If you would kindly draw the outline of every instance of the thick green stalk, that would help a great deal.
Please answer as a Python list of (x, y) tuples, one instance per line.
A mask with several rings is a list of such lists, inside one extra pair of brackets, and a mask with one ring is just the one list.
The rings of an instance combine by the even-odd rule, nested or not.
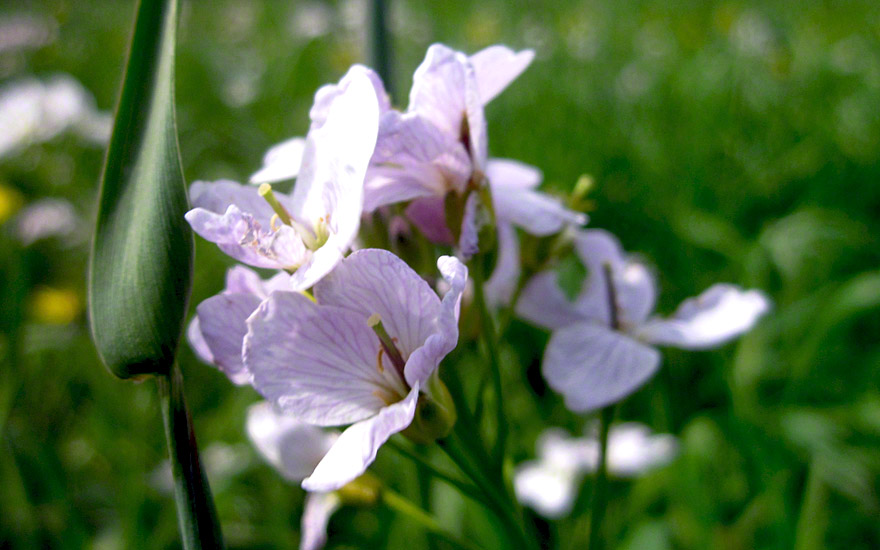
[(185, 550), (215, 549), (224, 547), (220, 526), (207, 478), (201, 464), (191, 418), (185, 401), (182, 376), (175, 362), (169, 375), (156, 377), (160, 398), (173, 478), (178, 521)]

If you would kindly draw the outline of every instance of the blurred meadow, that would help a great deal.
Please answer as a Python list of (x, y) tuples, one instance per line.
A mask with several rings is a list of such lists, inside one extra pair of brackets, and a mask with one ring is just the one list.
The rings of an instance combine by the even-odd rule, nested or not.
[[(469, 52), (497, 43), (537, 51), (534, 64), (487, 108), (491, 153), (537, 165), (545, 173), (544, 189), (567, 195), (581, 175), (593, 177), (589, 226), (606, 228), (649, 261), (660, 277), (662, 313), (720, 280), (762, 289), (774, 300), (774, 310), (751, 333), (715, 352), (665, 351), (660, 374), (617, 409), (618, 420), (638, 420), (681, 438), (680, 454), (670, 465), (632, 481), (613, 480), (605, 521), (612, 547), (625, 549), (880, 548), (880, 21), (876, 0), (840, 2), (732, 1), (426, 2), (391, 0), (393, 103), (404, 106), (414, 70), (433, 41)], [(2, 307), (0, 311), (0, 548), (178, 548), (178, 535), (155, 383), (121, 383), (97, 359), (84, 310), (87, 257), (108, 125), (118, 92), (134, 14), (133, 1), (0, 1), (0, 218)], [(227, 178), (245, 182), (268, 146), (306, 130), (313, 94), (322, 83), (335, 82), (353, 62), (368, 62), (368, 3), (363, 0), (290, 2), (234, 0), (182, 1), (175, 90), (183, 169), (188, 181)], [(180, 357), (188, 398), (229, 548), (287, 548), (297, 546), (303, 493), (261, 461), (244, 434), (245, 409), (259, 397), (250, 387), (234, 387), (217, 369), (200, 363), (184, 342)], [(547, 424), (578, 433), (589, 420), (566, 411), (559, 396), (545, 386), (538, 368), (547, 333), (515, 320), (502, 350), (513, 456), (517, 462), (533, 457), (535, 438)], [(492, 540), (483, 513), (441, 484), (420, 488), (414, 464), (385, 447), (372, 468), (402, 494), (431, 499), (442, 524), (481, 541)], [(423, 531), (383, 509), (345, 508), (331, 519), (328, 548), (427, 548)], [(221, 290), (229, 257), (197, 237), (192, 307)], [(66, 86), (58, 112), (39, 111), (30, 100)], [(571, 522), (557, 525), (534, 519), (549, 540), (573, 540)], [(453, 353), (461, 368), (482, 368), (472, 342)], [(583, 514), (589, 503), (579, 500), (574, 515)]]

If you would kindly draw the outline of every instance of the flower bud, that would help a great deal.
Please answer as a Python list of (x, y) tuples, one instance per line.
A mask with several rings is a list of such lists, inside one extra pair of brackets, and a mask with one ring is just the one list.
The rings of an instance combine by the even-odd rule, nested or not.
[(343, 505), (356, 506), (369, 506), (375, 504), (379, 498), (382, 487), (381, 481), (369, 472), (366, 472), (336, 491)]
[(457, 419), (457, 412), (452, 398), (447, 388), (435, 372), (429, 380), (426, 387), (427, 393), (421, 393), (417, 402), (415, 416), (412, 423), (401, 433), (415, 443), (424, 444), (430, 444), (437, 440), (446, 436), (450, 433)]

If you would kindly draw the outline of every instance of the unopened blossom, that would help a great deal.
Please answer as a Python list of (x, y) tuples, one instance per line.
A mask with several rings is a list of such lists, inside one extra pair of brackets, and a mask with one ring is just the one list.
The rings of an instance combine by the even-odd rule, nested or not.
[(584, 412), (613, 403), (633, 392), (653, 376), (660, 364), (660, 353), (653, 345), (670, 346), (694, 350), (716, 347), (748, 331), (770, 307), (768, 299), (759, 290), (744, 290), (731, 284), (715, 284), (698, 296), (684, 301), (672, 316), (667, 318), (652, 315), (656, 298), (656, 283), (653, 275), (644, 264), (624, 252), (616, 238), (602, 230), (577, 231), (574, 240), (576, 253), (588, 269), (589, 275), (580, 294), (571, 302), (558, 284), (556, 274), (550, 271), (539, 273), (526, 286), (517, 304), (517, 312), (521, 317), (553, 331), (544, 355), (543, 373), (549, 385), (564, 396), (566, 404), (573, 411)]
[(298, 180), (291, 196), (273, 192), (267, 183), (258, 188), (229, 181), (197, 182), (191, 187), (191, 199), (196, 208), (187, 213), (186, 218), (197, 233), (207, 240), (217, 243), (224, 252), (245, 263), (258, 267), (283, 269), (292, 273), (291, 288), (300, 290), (308, 288), (333, 269), (351, 245), (358, 232), (363, 201), (364, 175), (374, 148), (378, 127), (379, 105), (375, 90), (369, 78), (360, 72), (352, 70), (339, 84), (337, 93), (328, 102), (318, 96), (324, 117), (320, 124), (313, 124), (305, 140)]
[[(278, 411), (271, 403), (261, 402), (250, 407), (247, 416), (247, 428), (248, 436), (263, 458), (279, 472), (288, 481), (299, 483), (312, 472), (339, 436), (338, 432), (325, 430), (319, 427), (304, 423), (292, 416)], [(323, 547), (327, 539), (327, 525), (331, 516), (342, 504), (340, 496), (333, 492), (308, 492), (305, 498), (303, 515), (301, 519), (301, 533), (300, 550), (317, 550)]]
[(240, 385), (250, 383), (252, 377), (243, 364), (242, 355), (243, 339), (247, 332), (246, 320), (272, 291), (290, 288), (290, 275), (285, 272), (280, 272), (265, 281), (255, 271), (240, 265), (228, 269), (226, 276), (226, 285), (224, 291), (201, 302), (187, 330), (187, 335), (191, 346), (199, 357), (204, 361), (215, 365), (230, 378), (233, 383)]
[(253, 386), (275, 405), (306, 423), (322, 426), (348, 426), (303, 485), (308, 491), (334, 491), (362, 474), (374, 459), (379, 447), (393, 434), (406, 430), (409, 437), (423, 442), (446, 435), (454, 419), (454, 408), (436, 372), (439, 363), (457, 344), (460, 300), (467, 278), (467, 268), (454, 257), (441, 257), (437, 264), (450, 289), (442, 300), (419, 275), (393, 254), (384, 250), (366, 249), (352, 253), (314, 287), (314, 301), (298, 292), (274, 291), (247, 321), (248, 331), (244, 346), (244, 361), (253, 378)]
[[(584, 476), (595, 471), (599, 465), (600, 453), (600, 443), (596, 434), (586, 437), (574, 438), (562, 429), (550, 428), (543, 432), (537, 442), (537, 459), (524, 462), (517, 466), (514, 476), (514, 488), (518, 500), (548, 518), (558, 519), (570, 513)], [(610, 475), (618, 477), (634, 477), (670, 462), (677, 453), (678, 444), (674, 436), (667, 434), (652, 434), (648, 427), (633, 421), (609, 427), (606, 468)]]

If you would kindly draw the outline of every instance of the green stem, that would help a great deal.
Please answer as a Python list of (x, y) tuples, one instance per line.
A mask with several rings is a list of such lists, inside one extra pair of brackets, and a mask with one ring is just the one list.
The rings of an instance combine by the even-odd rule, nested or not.
[(601, 535), (601, 528), (607, 501), (607, 459), (609, 427), (613, 419), (614, 411), (614, 405), (603, 408), (600, 414), (600, 453), (594, 486), (593, 503), (591, 514), (590, 533), (588, 550), (599, 550), (602, 546)]
[(484, 494), (487, 498), (485, 502), (503, 525), (505, 537), (509, 540), (511, 547), (523, 549), (533, 547), (517, 518), (516, 513), (509, 500), (499, 489), (497, 482), (493, 482), (482, 471), (480, 467), (472, 462), (463, 447), (462, 440), (453, 434), (445, 439), (438, 441), (439, 446), (464, 474), (468, 476)]
[(169, 375), (156, 377), (160, 398), (173, 478), (176, 505), (183, 546), (185, 550), (215, 549), (224, 547), (220, 526), (207, 478), (200, 462), (197, 444), (191, 418), (186, 403), (183, 390), (183, 380), (179, 368), (175, 362)]
[(828, 522), (828, 491), (821, 477), (820, 467), (814, 459), (810, 465), (799, 516), (796, 527), (794, 546), (794, 550), (817, 550), (825, 547), (825, 532)]
[(389, 508), (411, 520), (425, 528), (428, 532), (438, 536), (455, 547), (466, 550), (473, 550), (479, 548), (469, 542), (461, 540), (441, 526), (438, 521), (424, 510), (397, 493), (386, 488), (382, 490), (381, 494), (382, 502)]
[(383, 82), (386, 90), (393, 95), (393, 86), (390, 35), (388, 31), (387, 16), (389, 0), (372, 0), (371, 4), (372, 8), (371, 26), (372, 42), (372, 63)]
[(489, 360), (492, 377), (493, 390), (496, 395), (496, 420), (497, 434), (492, 456), (499, 468), (503, 465), (508, 430), (503, 402), (503, 391), (500, 366), (497, 347), (498, 343), (495, 326), (485, 299), (484, 285), (485, 279), (483, 258), (479, 255), (473, 263), (473, 268), (475, 299), (478, 306), (482, 328), (481, 332)]
[(439, 469), (417, 453), (412, 451), (393, 439), (391, 439), (386, 444), (403, 456), (411, 460), (419, 466), (420, 470), (425, 472), (451, 486), (464, 495), (481, 504), (486, 504), (486, 499), (482, 492), (474, 485), (463, 481)]

